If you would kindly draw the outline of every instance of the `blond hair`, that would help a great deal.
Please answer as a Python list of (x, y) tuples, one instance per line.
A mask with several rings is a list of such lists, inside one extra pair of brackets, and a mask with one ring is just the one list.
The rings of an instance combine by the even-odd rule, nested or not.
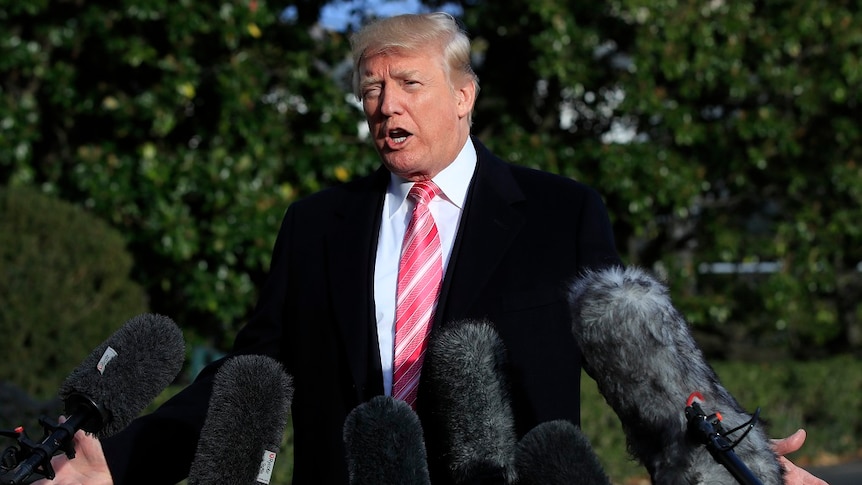
[(427, 49), (429, 45), (436, 45), (441, 49), (448, 79), (454, 86), (455, 76), (468, 80), (474, 84), (477, 94), (479, 89), (478, 78), (470, 65), (470, 41), (466, 33), (459, 25), (452, 15), (442, 12), (422, 14), (406, 14), (377, 20), (367, 25), (354, 34), (351, 38), (353, 61), (353, 90), (358, 99), (362, 99), (359, 86), (361, 75), (360, 70), (363, 60), (372, 56), (392, 51), (414, 52)]

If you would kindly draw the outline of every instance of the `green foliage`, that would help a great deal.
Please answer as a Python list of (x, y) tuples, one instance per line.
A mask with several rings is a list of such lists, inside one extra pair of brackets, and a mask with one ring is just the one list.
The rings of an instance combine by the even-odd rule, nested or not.
[(270, 251), (285, 207), (295, 198), (360, 174), (376, 164), (375, 155), (356, 134), (361, 114), (348, 99), (342, 67), (348, 45), (343, 35), (313, 27), (321, 2), (306, 2), (292, 21), (278, 19), (283, 6), (254, 0), (215, 2), (128, 0), (115, 4), (87, 2), (8, 2), (0, 17), (5, 35), (0, 43), (0, 146), (11, 147), (0, 151), (0, 182), (37, 184), (100, 215), (123, 232), (136, 258), (134, 277), (149, 290), (154, 310), (171, 316), (186, 329), (190, 341), (206, 337), (225, 347), (253, 304), (269, 262)]
[[(768, 343), (786, 355), (813, 356), (862, 348), (862, 275), (856, 266), (862, 259), (862, 150), (859, 130), (862, 29), (853, 2), (723, 2), (616, 0), (587, 4), (550, 0), (510, 2), (462, 2), (463, 21), (473, 40), (481, 86), (473, 131), (505, 159), (580, 179), (604, 193), (624, 260), (666, 273), (678, 303), (703, 336), (711, 355), (739, 356)], [(280, 16), (285, 6), (250, 0), (215, 3), (127, 0), (116, 6), (88, 2), (8, 2), (0, 11), (0, 24), (9, 34), (0, 40), (0, 154), (0, 183), (33, 184), (89, 209), (123, 232), (136, 259), (133, 276), (147, 288), (154, 310), (175, 317), (193, 343), (205, 338), (223, 349), (251, 309), (266, 272), (273, 240), (284, 208), (298, 197), (367, 172), (379, 162), (358, 131), (362, 116), (350, 96), (347, 34), (327, 31), (315, 24), (325, 0), (292, 5), (294, 16)], [(779, 262), (778, 273), (757, 276), (708, 274), (709, 262), (752, 263)]]
[(723, 336), (733, 342), (758, 341), (758, 334), (781, 333), (786, 346), (795, 354), (813, 355), (811, 349), (846, 343), (847, 329), (860, 326), (858, 321), (846, 326), (860, 296), (860, 275), (856, 266), (862, 259), (858, 226), (861, 176), (858, 119), (862, 101), (853, 86), (858, 85), (862, 47), (859, 20), (847, 2), (832, 3), (756, 2), (657, 2), (617, 1), (618, 14), (627, 20), (639, 37), (629, 50), (635, 68), (621, 77), (621, 87), (630, 93), (617, 109), (622, 113), (636, 114), (638, 130), (645, 135), (645, 153), (666, 151), (692, 168), (686, 183), (697, 189), (671, 201), (677, 210), (688, 209), (683, 218), (673, 214), (666, 227), (681, 229), (682, 237), (669, 237), (661, 258), (679, 281), (695, 277), (693, 268), (678, 263), (680, 241), (693, 241), (696, 261), (746, 262), (775, 261), (781, 264), (779, 272), (755, 279), (739, 277), (701, 278), (700, 285), (684, 302), (695, 324), (716, 325), (715, 314), (727, 314), (727, 321), (745, 322), (747, 329), (732, 326)]
[[(47, 401), (36, 400), (12, 383), (5, 381), (0, 381), (0, 429), (5, 431), (14, 429), (20, 426), (24, 426), (30, 434), (40, 416), (57, 417), (63, 412), (63, 406), (61, 400), (57, 397)], [(0, 443), (5, 450), (12, 442)], [(30, 438), (37, 438), (33, 432)]]
[(147, 310), (146, 296), (142, 288), (128, 278), (133, 263), (121, 235), (95, 216), (81, 209), (31, 189), (15, 188), (0, 188), (0, 330), (3, 360), (0, 364), (0, 381), (11, 382), (38, 399), (46, 399), (55, 394), (60, 383), (78, 362), (129, 318)]
[[(581, 179), (605, 194), (621, 252), (626, 262), (655, 269), (666, 275), (679, 304), (704, 338), (711, 355), (749, 358), (765, 345), (782, 354), (809, 357), (862, 348), (862, 323), (858, 318), (862, 296), (862, 180), (859, 82), (862, 77), (862, 23), (852, 2), (620, 0), (583, 4), (555, 0), (463, 3), (465, 25), (475, 39), (482, 88), (474, 130), (503, 158)], [(777, 262), (778, 271), (769, 275), (709, 274), (710, 263)]]
[[(773, 330), (783, 331), (794, 351), (802, 352), (813, 343), (822, 345), (844, 339), (842, 320), (859, 296), (859, 276), (856, 265), (861, 260), (859, 231), (853, 220), (859, 220), (859, 195), (861, 176), (858, 122), (860, 100), (854, 87), (859, 77), (858, 55), (862, 49), (859, 19), (844, 5), (733, 2), (707, 6), (695, 2), (642, 4), (629, 1), (628, 13), (640, 12), (640, 20), (632, 20), (639, 30), (648, 31), (655, 41), (637, 44), (634, 57), (652, 76), (634, 75), (640, 94), (619, 108), (642, 111), (641, 124), (646, 127), (648, 117), (656, 121), (648, 129), (651, 139), (672, 140), (671, 147), (703, 167), (702, 191), (693, 202), (699, 208), (692, 236), (697, 240), (701, 259), (716, 261), (781, 261), (782, 271), (762, 280), (759, 290)], [(747, 304), (737, 301), (738, 307), (727, 306), (733, 316), (746, 317)], [(727, 285), (710, 288), (717, 292), (736, 291)], [(856, 64), (845, 61), (849, 52), (855, 52)]]
[(772, 435), (779, 437), (788, 435), (800, 428), (807, 428), (809, 436), (800, 457), (803, 462), (816, 462), (822, 458), (851, 456), (861, 449), (862, 424), (855, 410), (862, 409), (862, 362), (847, 355), (835, 358), (801, 363), (777, 362), (748, 365), (737, 362), (723, 363), (716, 368), (726, 385), (743, 405), (752, 410), (760, 406)]

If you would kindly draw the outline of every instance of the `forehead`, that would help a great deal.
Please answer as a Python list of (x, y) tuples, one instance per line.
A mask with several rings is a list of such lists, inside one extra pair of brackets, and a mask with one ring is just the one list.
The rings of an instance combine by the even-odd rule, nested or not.
[(420, 51), (409, 51), (401, 49), (390, 49), (363, 57), (360, 67), (360, 71), (363, 77), (372, 76), (379, 76), (387, 74), (394, 76), (409, 72), (430, 75), (436, 72), (443, 74), (445, 70), (442, 57), (431, 49)]

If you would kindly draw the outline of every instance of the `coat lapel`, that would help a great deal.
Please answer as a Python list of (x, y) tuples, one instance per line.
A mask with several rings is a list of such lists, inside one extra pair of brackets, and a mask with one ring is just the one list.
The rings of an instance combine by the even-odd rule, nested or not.
[(382, 377), (376, 333), (373, 291), (373, 270), (384, 194), (389, 172), (381, 169), (349, 189), (354, 193), (346, 197), (337, 213), (341, 223), (334, 227), (327, 239), (327, 251), (330, 256), (328, 269), (331, 288), (333, 310), (347, 360), (353, 376), (353, 384), (360, 402), (367, 396), (382, 393)]
[(474, 137), (473, 141), (477, 150), (477, 166), (467, 199), (446, 276), (444, 281), (435, 324), (445, 323), (468, 312), (472, 304), (481, 292), (524, 223), (524, 217), (518, 206), (525, 198), (504, 161), (498, 159)]

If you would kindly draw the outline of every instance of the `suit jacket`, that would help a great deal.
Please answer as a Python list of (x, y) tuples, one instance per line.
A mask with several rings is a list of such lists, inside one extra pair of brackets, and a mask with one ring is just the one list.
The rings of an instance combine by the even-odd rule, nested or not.
[[(506, 347), (510, 370), (508, 376), (519, 437), (541, 422), (564, 418), (578, 424), (581, 356), (571, 332), (570, 313), (566, 297), (568, 283), (582, 270), (619, 263), (608, 215), (599, 194), (574, 180), (502, 162), (475, 139), (478, 159), (442, 288), (434, 323), (435, 329), (462, 318), (485, 318), (495, 325)], [(345, 416), (356, 406), (383, 392), (373, 299), (373, 269), (384, 193), (390, 176), (383, 168), (364, 178), (319, 192), (288, 207), (273, 253), (269, 277), (253, 317), (237, 337), (234, 353), (262, 353), (282, 360), (296, 387), (292, 407), (294, 450), (294, 485), (348, 483), (342, 434)], [(192, 385), (152, 414), (139, 419), (122, 432), (103, 443), (115, 483), (175, 483), (187, 474), (204, 418), (216, 364), (207, 368)], [(434, 483), (446, 483), (441, 471), (438, 426), (424, 428)], [(427, 420), (420, 393), (420, 419)]]

